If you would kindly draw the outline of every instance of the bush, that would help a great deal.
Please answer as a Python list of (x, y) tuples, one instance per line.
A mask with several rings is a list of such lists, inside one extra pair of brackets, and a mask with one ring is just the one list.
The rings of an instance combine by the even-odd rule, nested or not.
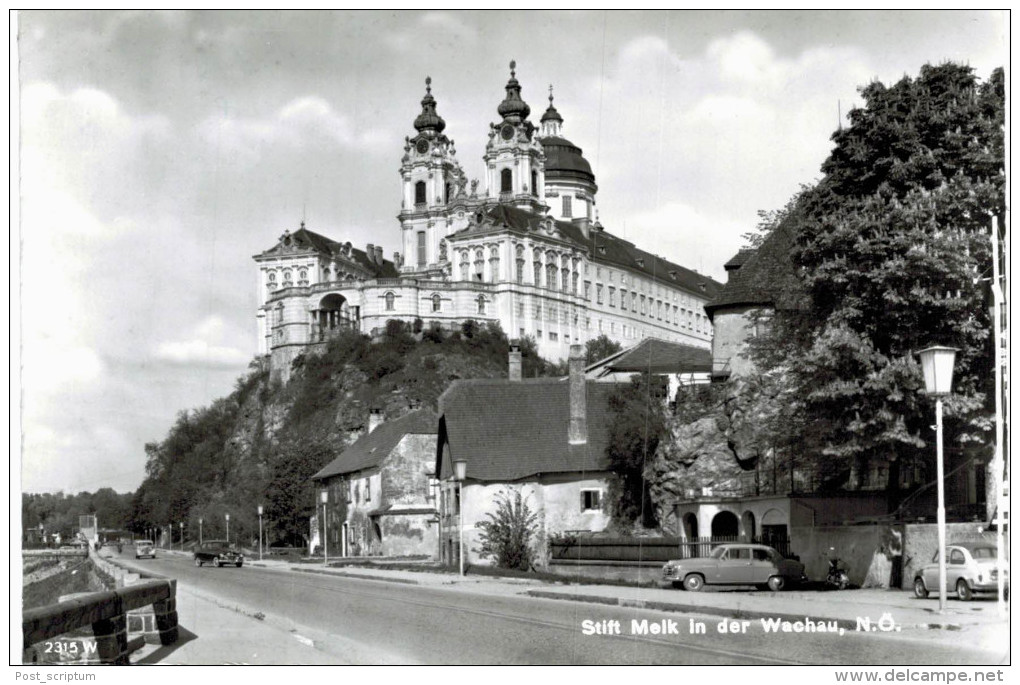
[(498, 567), (511, 569), (530, 570), (532, 566), (534, 553), (530, 544), (532, 537), (537, 534), (537, 513), (531, 511), (520, 491), (508, 489), (496, 496), (497, 509), (495, 513), (488, 513), (489, 520), (479, 523), (481, 546), (478, 551), (483, 558), (493, 557)]

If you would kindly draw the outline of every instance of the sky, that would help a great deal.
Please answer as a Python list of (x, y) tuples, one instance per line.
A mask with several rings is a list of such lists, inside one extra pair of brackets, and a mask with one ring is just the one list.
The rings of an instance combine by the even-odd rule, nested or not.
[(359, 246), (382, 244), (388, 259), (399, 248), (400, 162), (428, 77), (468, 178), (482, 178), (482, 152), (514, 58), (523, 95), (537, 124), (552, 86), (565, 137), (582, 148), (597, 177), (597, 212), (606, 229), (664, 257), (723, 281), (722, 264), (743, 244), (740, 235), (755, 227), (758, 210), (780, 209), (801, 186), (817, 179), (840, 119), (859, 99), (857, 88), (875, 80), (891, 83), (929, 64), (952, 60), (969, 64), (982, 79), (1007, 62), (1007, 21), (1003, 12), (379, 12), (24, 12), (18, 13), (19, 181), (22, 487), (26, 492), (133, 491), (145, 476), (145, 443), (162, 440), (180, 411), (201, 407), (229, 393), (256, 353), (256, 269), (252, 258), (305, 219), (308, 229)]

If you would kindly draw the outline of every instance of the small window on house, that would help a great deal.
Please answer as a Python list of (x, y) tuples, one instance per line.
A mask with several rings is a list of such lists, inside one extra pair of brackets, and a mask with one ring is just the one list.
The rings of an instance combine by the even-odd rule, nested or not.
[(385, 307), (386, 311), (390, 311), (394, 310), (395, 296), (392, 292), (385, 293)]
[(571, 207), (572, 198), (566, 195), (562, 197), (562, 213), (563, 217), (568, 218), (572, 218), (572, 205)]
[(581, 512), (592, 511), (597, 511), (601, 510), (601, 490), (582, 490), (580, 494), (581, 498)]
[(424, 181), (418, 181), (415, 185), (415, 204), (422, 204), (426, 203), (426, 185)]
[(508, 193), (512, 192), (512, 171), (509, 169), (502, 169), (500, 176), (500, 191), (503, 193)]

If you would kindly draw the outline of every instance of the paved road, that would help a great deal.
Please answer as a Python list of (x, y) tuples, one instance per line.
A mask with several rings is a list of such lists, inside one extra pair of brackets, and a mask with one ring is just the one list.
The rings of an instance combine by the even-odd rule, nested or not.
[[(197, 568), (184, 556), (163, 556), (154, 560), (125, 561), (177, 579), (182, 591), (217, 596), (224, 605), (236, 605), (265, 614), (278, 623), (293, 622), (296, 639), (314, 641), (316, 648), (349, 663), (516, 664), (995, 664), (1002, 657), (968, 645), (948, 651), (944, 644), (912, 640), (888, 634), (764, 634), (759, 621), (753, 621), (745, 634), (718, 634), (719, 617), (698, 616), (507, 595), (482, 595), (460, 589), (446, 589), (255, 568)], [(630, 635), (633, 620), (659, 625), (674, 620), (680, 635)], [(596, 623), (619, 621), (622, 635), (584, 635), (584, 620)], [(691, 618), (705, 622), (707, 635), (690, 635), (688, 629)]]

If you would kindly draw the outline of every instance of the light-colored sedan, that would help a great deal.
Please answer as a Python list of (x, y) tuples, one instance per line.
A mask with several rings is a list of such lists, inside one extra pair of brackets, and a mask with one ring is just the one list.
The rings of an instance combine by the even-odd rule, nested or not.
[[(998, 593), (998, 580), (996, 564), (997, 548), (995, 544), (987, 542), (971, 542), (946, 545), (947, 562), (946, 567), (946, 592), (955, 592), (960, 600), (969, 601), (976, 593)], [(938, 593), (939, 563), (939, 553), (937, 549), (931, 562), (920, 569), (914, 578), (914, 593), (919, 598), (927, 598), (930, 593)], [(1007, 598), (1009, 582), (1008, 568), (1004, 574), (1004, 587)]]
[(143, 557), (143, 556), (152, 558), (156, 558), (154, 543), (149, 540), (137, 540), (135, 543), (135, 558), (137, 559)]
[(671, 560), (663, 566), (663, 580), (690, 591), (700, 591), (706, 584), (751, 585), (778, 591), (805, 581), (804, 566), (798, 561), (784, 558), (773, 548), (758, 544), (729, 543), (720, 545), (714, 549), (709, 557)]

